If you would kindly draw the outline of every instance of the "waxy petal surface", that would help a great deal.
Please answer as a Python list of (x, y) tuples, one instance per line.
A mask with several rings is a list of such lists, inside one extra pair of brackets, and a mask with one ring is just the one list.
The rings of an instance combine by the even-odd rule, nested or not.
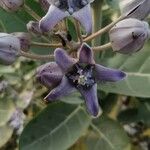
[(123, 79), (127, 76), (126, 75), (123, 71), (116, 70), (118, 69), (113, 69), (102, 66), (98, 64), (96, 64), (95, 67), (95, 77), (97, 81), (106, 81), (115, 82)]
[(52, 4), (49, 8), (49, 9), (46, 15), (40, 20), (39, 25), (42, 32), (47, 32), (53, 29), (55, 25), (57, 25), (59, 22), (60, 21), (69, 15), (67, 12), (64, 12), (60, 10), (60, 9), (53, 5)]
[(87, 5), (83, 7), (83, 8), (78, 11), (74, 13), (73, 14), (72, 16), (81, 23), (81, 24), (84, 28), (87, 34), (90, 34), (92, 31), (92, 14), (90, 6), (90, 4)]
[(64, 76), (62, 79), (61, 83), (48, 94), (45, 98), (45, 100), (50, 101), (55, 101), (61, 97), (64, 96), (68, 95), (76, 89), (69, 83), (68, 79)]
[(82, 89), (79, 89), (80, 92), (83, 97), (84, 97), (86, 106), (87, 108), (87, 110), (92, 116), (97, 117), (102, 113), (102, 111), (100, 107), (99, 106), (97, 95), (97, 84), (96, 84), (91, 88), (86, 90)]
[(54, 53), (55, 60), (56, 62), (62, 70), (64, 72), (66, 72), (69, 68), (70, 70), (70, 66), (71, 67), (78, 61), (76, 59), (72, 58), (68, 55), (66, 51), (60, 48), (57, 48)]
[(79, 62), (81, 63), (94, 64), (95, 62), (93, 58), (93, 52), (91, 48), (85, 43), (84, 42), (79, 50), (78, 54)]

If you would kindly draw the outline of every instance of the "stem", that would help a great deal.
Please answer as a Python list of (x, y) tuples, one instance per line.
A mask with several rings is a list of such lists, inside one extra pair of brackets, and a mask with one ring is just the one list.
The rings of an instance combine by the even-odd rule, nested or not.
[(37, 20), (38, 21), (42, 18), (34, 12), (31, 8), (26, 5), (24, 5), (24, 7), (27, 13)]
[(60, 44), (56, 44), (42, 43), (36, 42), (32, 42), (31, 44), (32, 46), (43, 47), (53, 47), (51, 48), (55, 47), (54, 48), (58, 47), (62, 47), (62, 46), (61, 42)]
[[(100, 0), (96, 0), (92, 3), (92, 7), (93, 19), (93, 27), (92, 32), (95, 33), (96, 32), (101, 28), (102, 24), (102, 12), (103, 0), (98, 1)], [(92, 41), (92, 45), (95, 46), (96, 46), (100, 45), (101, 41), (101, 37), (99, 36), (98, 36)]]
[(81, 44), (82, 42), (83, 44), (83, 40), (80, 29), (80, 25), (78, 21), (76, 20), (75, 19), (75, 24), (77, 36)]
[(97, 52), (101, 51), (104, 51), (112, 47), (111, 44), (112, 43), (108, 43), (97, 47), (92, 47), (93, 51)]
[(55, 57), (52, 55), (40, 55), (29, 53), (22, 51), (21, 50), (19, 55), (27, 58), (39, 60), (45, 61), (48, 60), (52, 59)]
[(103, 28), (96, 32), (84, 39), (84, 42), (90, 41), (100, 35), (108, 31), (118, 22), (125, 18), (125, 16), (120, 16), (117, 20), (111, 23)]

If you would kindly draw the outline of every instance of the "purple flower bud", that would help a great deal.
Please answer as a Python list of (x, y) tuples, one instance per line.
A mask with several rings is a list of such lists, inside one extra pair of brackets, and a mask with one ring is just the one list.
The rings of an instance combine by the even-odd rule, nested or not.
[(55, 86), (61, 81), (63, 74), (62, 76), (62, 72), (61, 70), (55, 62), (49, 62), (51, 63), (47, 63), (39, 67), (38, 67), (36, 75), (37, 80), (42, 84), (47, 87), (50, 88)]
[(39, 2), (43, 10), (46, 12), (48, 11), (50, 5), (48, 1), (46, 0), (39, 0)]
[(122, 14), (131, 18), (135, 18), (143, 20), (146, 17), (150, 14), (150, 0), (121, 0), (120, 2), (120, 6), (121, 12)]
[(133, 18), (128, 18), (130, 19), (126, 19), (119, 22), (110, 30), (109, 35), (113, 50), (114, 51), (125, 54), (129, 54), (135, 52), (136, 52), (143, 48), (145, 42), (150, 36), (150, 32), (148, 23), (143, 21), (138, 20)]
[(30, 21), (26, 26), (27, 26), (27, 29), (28, 31), (37, 35), (41, 35), (42, 33), (39, 27), (39, 22), (34, 21)]
[(0, 2), (0, 6), (7, 11), (12, 12), (16, 11), (21, 7), (23, 6), (24, 2), (24, 0), (1, 0)]
[(21, 50), (26, 51), (28, 51), (30, 47), (31, 42), (31, 38), (29, 34), (28, 33), (20, 32), (16, 32), (11, 34), (13, 35), (19, 39), (20, 41), (21, 46)]
[(10, 34), (4, 33), (0, 33), (0, 63), (4, 64), (5, 65), (9, 65), (13, 63), (16, 59), (19, 53), (19, 51), (21, 47), (20, 40), (16, 37)]

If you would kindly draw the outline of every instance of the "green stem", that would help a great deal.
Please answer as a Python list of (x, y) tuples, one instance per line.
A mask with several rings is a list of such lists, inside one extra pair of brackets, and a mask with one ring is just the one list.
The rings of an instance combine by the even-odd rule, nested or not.
[(55, 57), (52, 55), (41, 55), (29, 53), (22, 51), (21, 50), (19, 55), (27, 58), (39, 60), (45, 61), (48, 60), (52, 59)]
[(32, 42), (31, 44), (32, 46), (41, 47), (52, 47), (53, 48), (62, 47), (62, 46), (61, 42), (60, 44), (54, 44), (44, 43), (36, 42)]
[(92, 40), (98, 36), (103, 34), (104, 33), (109, 31), (115, 24), (124, 19), (125, 19), (125, 16), (120, 16), (117, 20), (111, 23), (103, 28), (96, 32), (84, 39), (84, 42), (87, 42)]
[[(96, 0), (92, 3), (92, 7), (93, 19), (93, 27), (92, 32), (94, 33), (98, 31), (101, 27), (102, 23), (102, 10), (103, 0)], [(92, 41), (92, 46), (96, 46), (100, 45), (101, 38), (102, 37), (98, 36)]]
[(112, 47), (111, 44), (112, 43), (108, 43), (100, 46), (94, 47), (92, 47), (93, 51), (97, 52), (102, 51), (104, 51)]

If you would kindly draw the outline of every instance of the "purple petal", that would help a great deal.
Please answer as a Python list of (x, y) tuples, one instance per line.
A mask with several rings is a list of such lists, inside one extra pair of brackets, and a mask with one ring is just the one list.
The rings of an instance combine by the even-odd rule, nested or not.
[(101, 81), (108, 81), (113, 82), (121, 80), (125, 78), (126, 76), (126, 74), (122, 71), (115, 69), (107, 68), (98, 64), (96, 64), (95, 67), (95, 72), (96, 80)]
[(83, 97), (84, 97), (87, 108), (87, 110), (92, 116), (97, 117), (102, 113), (102, 111), (100, 107), (99, 106), (97, 95), (97, 84), (96, 84), (92, 86), (93, 87), (87, 90), (81, 89), (79, 89), (79, 90)]
[(78, 53), (79, 61), (80, 63), (95, 64), (95, 62), (93, 58), (93, 52), (91, 48), (85, 43), (83, 43)]
[(87, 34), (90, 34), (92, 31), (92, 15), (91, 11), (90, 4), (87, 5), (78, 11), (74, 13), (73, 14), (72, 16), (80, 22), (83, 27), (84, 27)]
[(57, 48), (54, 53), (56, 63), (57, 63), (62, 70), (64, 72), (65, 72), (77, 62), (77, 60), (71, 57), (67, 54), (67, 52), (60, 48)]
[(75, 90), (75, 88), (69, 83), (68, 79), (64, 76), (62, 79), (61, 83), (48, 94), (45, 98), (45, 100), (50, 101), (54, 101), (59, 98), (63, 96), (69, 95), (69, 94)]
[(40, 20), (39, 24), (41, 31), (46, 32), (47, 32), (53, 29), (54, 26), (58, 24), (57, 23), (69, 15), (69, 14), (60, 10), (60, 9), (53, 5), (52, 4), (49, 8), (49, 9), (46, 15)]
[(47, 63), (39, 67), (38, 67), (36, 75), (37, 80), (42, 84), (45, 86), (49, 88), (57, 85), (61, 82), (62, 78), (63, 77), (62, 72), (61, 70), (55, 62), (49, 62), (51, 63)]

